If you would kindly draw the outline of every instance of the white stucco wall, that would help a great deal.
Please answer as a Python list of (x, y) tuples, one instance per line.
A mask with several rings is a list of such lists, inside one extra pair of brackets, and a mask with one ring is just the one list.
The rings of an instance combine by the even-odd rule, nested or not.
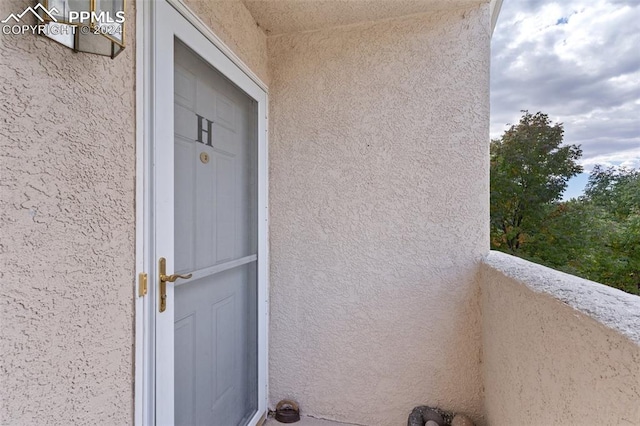
[[(127, 49), (114, 60), (89, 54), (77, 54), (43, 37), (0, 35), (0, 114), (0, 215), (1, 291), (0, 334), (0, 425), (133, 424), (133, 324), (135, 224), (135, 39), (135, 2), (127, 2)], [(189, 2), (216, 31), (260, 77), (267, 81), (266, 38), (240, 2)], [(34, 2), (25, 0), (0, 1), (0, 17), (21, 11)]]
[(481, 348), (477, 261), (488, 249), (489, 4), (478, 7), (268, 38), (271, 79), (270, 92), (271, 322), (270, 333), (270, 404), (286, 397), (297, 400), (305, 414), (362, 424), (397, 425), (406, 423), (409, 412), (416, 405), (431, 404), (468, 413), (478, 419), (482, 414)]
[[(133, 323), (135, 131), (134, 104), (134, 41), (130, 36), (128, 48), (115, 60), (94, 55), (76, 54), (46, 38), (33, 35), (1, 36), (0, 61), (1, 123), (0, 212), (2, 265), (0, 347), (0, 424), (7, 425), (127, 424), (132, 422), (133, 403), (132, 392)], [(21, 11), (33, 1), (1, 1), (0, 16)], [(134, 6), (130, 5), (126, 14), (128, 31), (134, 33)]]
[(481, 271), (482, 282), (483, 368), (485, 388), (485, 406), (488, 423), (493, 426), (508, 425), (640, 425), (640, 298), (611, 288), (500, 253), (492, 251)]

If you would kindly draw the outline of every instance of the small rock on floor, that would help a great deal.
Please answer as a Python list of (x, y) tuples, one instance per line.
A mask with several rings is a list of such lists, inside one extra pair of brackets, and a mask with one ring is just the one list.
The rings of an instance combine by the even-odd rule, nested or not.
[(425, 426), (441, 426), (438, 423), (432, 420), (430, 420), (425, 423)]

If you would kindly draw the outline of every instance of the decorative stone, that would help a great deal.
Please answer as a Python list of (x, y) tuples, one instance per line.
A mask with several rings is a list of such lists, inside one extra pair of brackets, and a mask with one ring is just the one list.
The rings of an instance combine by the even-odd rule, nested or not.
[[(444, 426), (445, 422), (442, 416), (437, 408), (433, 408), (426, 406), (419, 406), (414, 408), (408, 419), (408, 426), (426, 426), (428, 423), (428, 426)], [(430, 421), (436, 424), (434, 425), (429, 424)]]
[(430, 420), (425, 423), (425, 426), (440, 426), (436, 421)]
[(451, 426), (474, 426), (473, 422), (470, 418), (465, 415), (461, 414), (456, 414), (451, 423)]

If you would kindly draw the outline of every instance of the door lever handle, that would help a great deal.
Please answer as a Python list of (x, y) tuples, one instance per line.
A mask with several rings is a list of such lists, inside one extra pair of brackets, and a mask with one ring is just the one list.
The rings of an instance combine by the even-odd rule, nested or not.
[(166, 282), (174, 282), (178, 279), (190, 279), (192, 276), (191, 272), (190, 274), (182, 275), (178, 274), (168, 275), (160, 275), (160, 280)]
[(159, 302), (159, 312), (164, 312), (166, 309), (166, 302), (167, 296), (166, 292), (167, 282), (173, 283), (178, 279), (190, 279), (192, 276), (192, 274), (188, 274), (184, 275), (178, 274), (166, 275), (166, 259), (163, 257), (161, 257), (158, 264), (159, 268), (159, 294), (160, 298)]

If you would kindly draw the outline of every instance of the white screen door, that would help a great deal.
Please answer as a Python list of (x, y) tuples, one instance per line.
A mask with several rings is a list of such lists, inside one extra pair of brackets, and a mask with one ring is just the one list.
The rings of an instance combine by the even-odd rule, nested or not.
[(255, 424), (266, 409), (266, 160), (265, 120), (266, 94), (179, 13), (165, 2), (158, 2), (155, 12), (154, 63), (154, 109), (152, 146), (154, 159), (152, 185), (156, 270), (155, 281), (155, 423), (159, 425), (196, 425), (227, 426)]

